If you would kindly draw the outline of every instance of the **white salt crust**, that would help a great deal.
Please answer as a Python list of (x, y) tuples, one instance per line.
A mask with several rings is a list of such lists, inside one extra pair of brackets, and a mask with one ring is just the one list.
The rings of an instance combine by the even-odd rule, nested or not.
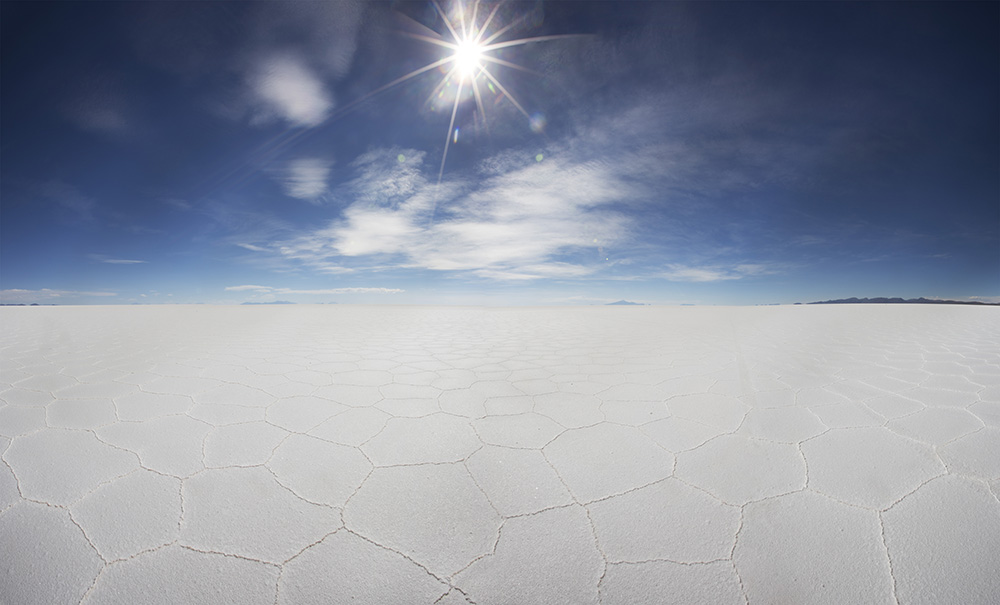
[(1000, 591), (1000, 313), (995, 308), (875, 305), (741, 308), (600, 307), (496, 308), (296, 305), (275, 307), (46, 307), (0, 309), (0, 601), (15, 603), (375, 603), (442, 604), (990, 603)]

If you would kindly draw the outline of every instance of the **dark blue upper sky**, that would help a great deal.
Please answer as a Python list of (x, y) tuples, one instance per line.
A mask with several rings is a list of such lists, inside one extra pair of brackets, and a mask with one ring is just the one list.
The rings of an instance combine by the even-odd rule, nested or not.
[[(546, 304), (606, 302), (623, 298), (652, 303), (753, 304), (873, 296), (1000, 300), (1000, 3), (521, 2), (466, 4), (335, 2), (6, 2), (1, 3), (0, 127), (0, 293), (3, 302), (78, 303), (249, 301)], [(387, 85), (435, 62), (440, 64), (391, 86)]]

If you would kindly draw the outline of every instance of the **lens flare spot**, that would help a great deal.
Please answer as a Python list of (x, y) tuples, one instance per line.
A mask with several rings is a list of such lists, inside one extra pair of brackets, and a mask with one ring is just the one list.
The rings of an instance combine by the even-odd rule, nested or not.
[(459, 128), (456, 127), (454, 131), (453, 138), (453, 143), (457, 143), (459, 135)]
[(535, 156), (535, 158), (536, 162), (540, 162), (544, 159), (544, 155), (540, 153)]
[(401, 154), (400, 153), (397, 157), (398, 162), (400, 163), (404, 163), (406, 159), (405, 155)]
[(540, 133), (543, 132), (547, 123), (545, 116), (541, 113), (534, 113), (529, 120), (529, 125), (531, 130), (536, 133)]

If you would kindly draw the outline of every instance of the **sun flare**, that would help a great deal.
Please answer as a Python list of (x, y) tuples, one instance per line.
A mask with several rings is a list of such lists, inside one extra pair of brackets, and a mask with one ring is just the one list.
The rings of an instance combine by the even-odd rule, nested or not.
[(459, 77), (466, 81), (476, 76), (481, 67), (480, 62), (484, 50), (483, 46), (473, 39), (465, 39), (457, 44), (453, 57), (454, 68)]
[(494, 100), (494, 105), (502, 99), (510, 102), (526, 119), (533, 132), (541, 133), (544, 128), (544, 118), (537, 114), (531, 115), (501, 81), (495, 67), (508, 68), (537, 75), (542, 75), (503, 58), (498, 51), (529, 44), (579, 36), (578, 34), (539, 36), (506, 40), (501, 39), (516, 28), (524, 26), (526, 14), (500, 27), (497, 15), (502, 2), (496, 2), (488, 12), (481, 0), (453, 0), (450, 12), (443, 9), (437, 0), (432, 0), (432, 4), (444, 27), (433, 35), (409, 33), (403, 35), (440, 47), (446, 51), (445, 55), (382, 86), (341, 108), (339, 112), (344, 112), (380, 93), (433, 70), (440, 69), (445, 74), (427, 97), (428, 104), (435, 99), (447, 98), (451, 105), (451, 116), (446, 135), (438, 176), (440, 185), (450, 146), (458, 141), (458, 129), (456, 125), (460, 105), (465, 101), (474, 99), (477, 112), (477, 124), (489, 135), (485, 98)]
[(533, 125), (533, 118), (490, 68), (500, 66), (530, 73), (536, 72), (501, 58), (496, 51), (517, 46), (568, 37), (564, 35), (542, 36), (503, 41), (497, 40), (522, 23), (518, 20), (497, 28), (494, 23), (500, 4), (495, 4), (489, 12), (480, 12), (481, 4), (479, 0), (472, 2), (470, 11), (468, 5), (461, 0), (454, 0), (450, 17), (435, 0), (433, 4), (445, 27), (446, 33), (438, 37), (418, 35), (412, 37), (448, 49), (451, 53), (424, 69), (441, 66), (447, 71), (428, 99), (438, 96), (448, 86), (455, 88), (453, 105), (438, 177), (439, 184), (442, 177), (450, 145), (458, 142), (458, 130), (455, 123), (459, 107), (464, 99), (474, 98), (479, 117), (478, 121), (489, 134), (483, 98), (489, 94), (498, 99), (506, 99)]

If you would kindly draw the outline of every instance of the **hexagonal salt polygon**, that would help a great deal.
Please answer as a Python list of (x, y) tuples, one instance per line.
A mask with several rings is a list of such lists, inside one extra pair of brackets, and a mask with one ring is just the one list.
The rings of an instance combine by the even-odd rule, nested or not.
[(437, 574), (444, 576), (451, 575), (493, 549), (501, 519), (462, 464), (432, 464), (424, 465), (376, 468), (357, 492), (346, 504), (343, 517), (348, 528), (373, 541), (402, 553)]
[(591, 427), (566, 431), (549, 444), (543, 450), (547, 458), (580, 502), (587, 502), (624, 492), (665, 478), (672, 473), (674, 458), (673, 454), (656, 445), (651, 439), (635, 428), (605, 423)]
[(937, 407), (929, 407), (912, 414), (889, 421), (886, 426), (895, 432), (932, 445), (942, 445), (961, 436), (975, 431), (983, 427), (983, 423), (975, 416), (964, 409), (952, 407), (943, 408)]
[(102, 440), (137, 453), (144, 467), (159, 472), (179, 477), (188, 476), (203, 469), (203, 444), (205, 437), (212, 429), (211, 425), (183, 415), (159, 417), (140, 422), (121, 422), (98, 429), (97, 432)]
[(566, 429), (548, 417), (534, 413), (485, 417), (474, 420), (472, 424), (481, 440), (488, 444), (507, 447), (537, 449), (543, 447)]
[(126, 476), (105, 484), (70, 507), (73, 517), (85, 531), (104, 559), (110, 561), (127, 558), (139, 553), (168, 543), (176, 539), (181, 512), (180, 480), (141, 469)]
[(732, 558), (751, 602), (780, 603), (893, 603), (892, 584), (889, 562), (881, 543), (879, 520), (876, 513), (839, 503), (820, 495), (806, 491), (750, 503), (746, 506), (742, 525)]
[(540, 451), (491, 446), (486, 446), (470, 456), (466, 463), (467, 468), (502, 516), (529, 514), (548, 508), (571, 504), (574, 500), (554, 470)]
[(101, 398), (97, 399), (79, 399), (67, 400), (59, 399), (49, 404), (46, 408), (46, 416), (49, 426), (56, 428), (75, 428), (79, 429), (94, 428), (111, 424), (117, 421), (115, 406), (110, 399)]
[(991, 603), (1000, 590), (1000, 504), (984, 485), (969, 479), (950, 475), (933, 479), (883, 513), (885, 543), (891, 557), (899, 602), (919, 604), (956, 603)]
[(672, 415), (722, 429), (724, 431), (734, 431), (739, 427), (750, 408), (736, 398), (714, 394), (697, 394), (677, 397), (668, 401), (667, 406)]
[(18, 478), (21, 492), (24, 497), (43, 501), (57, 505), (67, 505), (83, 496), (104, 481), (127, 474), (139, 466), (139, 459), (135, 454), (107, 445), (96, 438), (93, 433), (86, 431), (59, 429), (47, 429), (22, 437), (15, 438), (3, 456)]
[(425, 570), (398, 553), (378, 546), (349, 532), (341, 530), (312, 546), (284, 565), (278, 603), (296, 604), (328, 602), (331, 598), (360, 605), (380, 605), (390, 603), (439, 603), (438, 599), (448, 590), (448, 585), (434, 578)]
[(307, 434), (336, 443), (353, 446), (359, 446), (369, 440), (383, 430), (391, 416), (375, 407), (362, 407), (349, 409), (332, 417), (309, 430)]
[(929, 447), (897, 435), (885, 428), (852, 428), (832, 430), (801, 445), (809, 468), (809, 488), (846, 502), (876, 509), (884, 509), (929, 479), (944, 472), (944, 468)]
[(938, 453), (948, 467), (950, 471), (969, 475), (988, 480), (1000, 478), (1000, 429), (990, 427), (982, 429), (957, 439), (939, 448)]
[(204, 462), (206, 467), (249, 466), (263, 464), (270, 458), (273, 451), (289, 433), (285, 430), (265, 422), (249, 422), (213, 428), (204, 441)]
[(357, 490), (373, 468), (371, 463), (357, 448), (336, 444), (306, 435), (293, 434), (278, 446), (267, 465), (274, 473), (280, 483), (304, 499), (316, 503), (342, 507), (348, 498)]
[(4, 602), (28, 605), (48, 605), (56, 603), (78, 603), (92, 583), (103, 565), (97, 552), (80, 529), (72, 521), (66, 510), (31, 502), (22, 502), (5, 511), (0, 517), (0, 557), (4, 561), (0, 568), (0, 593)]
[(214, 553), (198, 552), (175, 544), (108, 566), (99, 578), (83, 603), (89, 605), (112, 602), (139, 603), (146, 605), (173, 605), (181, 603), (217, 603), (223, 594), (227, 602), (249, 605), (270, 605), (274, 603), (277, 590), (278, 567), (257, 561)]
[(595, 603), (598, 599), (597, 585), (603, 569), (603, 561), (598, 550), (584, 509), (577, 504), (511, 519), (505, 522), (494, 552), (479, 559), (453, 578), (454, 585), (480, 605), (498, 605), (508, 603)]
[(200, 550), (226, 553), (279, 564), (341, 526), (339, 511), (333, 508), (309, 503), (297, 497), (281, 485), (269, 471), (261, 467), (207, 470), (185, 480), (182, 488), (184, 512), (181, 528), (181, 543)]
[(676, 476), (711, 493), (724, 502), (737, 505), (802, 489), (806, 484), (806, 464), (797, 448), (793, 445), (749, 438), (741, 435), (722, 435), (699, 447), (679, 454), (677, 458)]
[(600, 544), (609, 562), (640, 561), (659, 559), (690, 563), (711, 561), (728, 557), (735, 541), (740, 522), (740, 512), (737, 507), (726, 505), (705, 493), (674, 478), (669, 478), (661, 482), (587, 505)]
[(399, 464), (410, 464), (456, 462), (464, 459), (482, 445), (467, 419), (443, 413), (437, 413), (428, 416), (413, 418), (391, 418), (381, 432), (362, 446), (362, 450), (378, 467)]

